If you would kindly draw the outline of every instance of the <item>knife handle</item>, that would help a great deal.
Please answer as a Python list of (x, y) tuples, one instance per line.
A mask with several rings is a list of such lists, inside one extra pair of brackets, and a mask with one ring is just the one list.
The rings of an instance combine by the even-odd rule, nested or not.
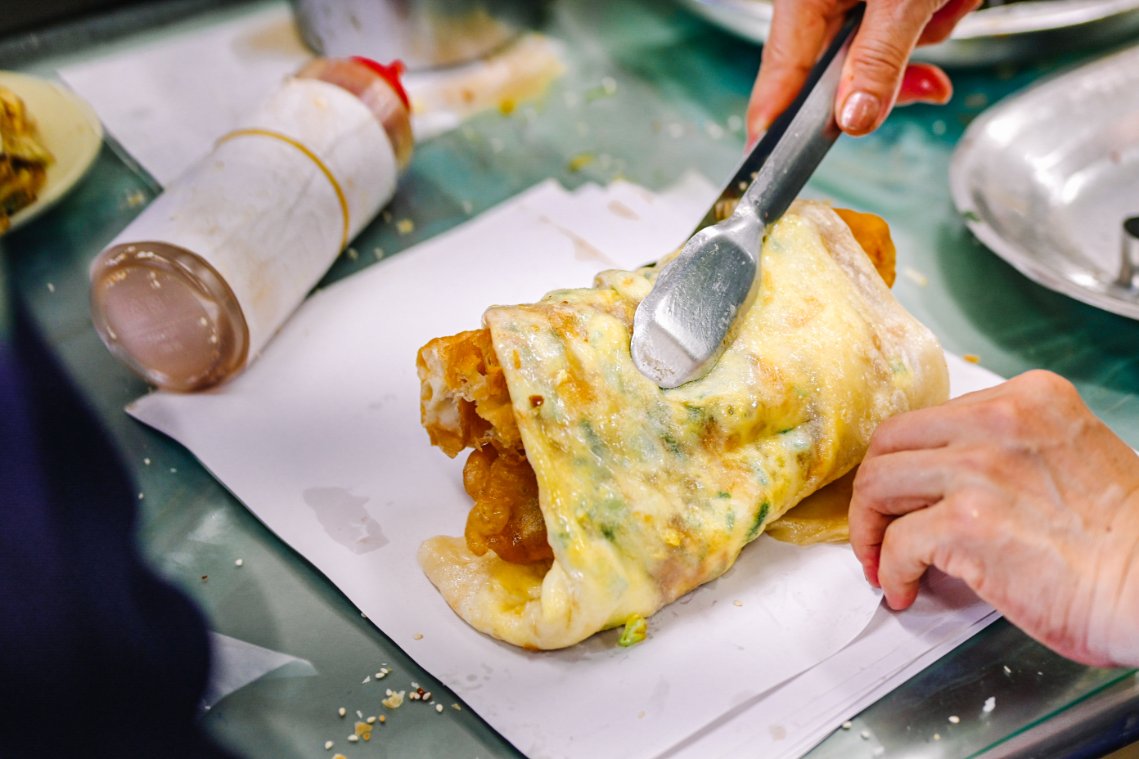
[[(695, 228), (694, 232), (721, 221), (731, 215), (739, 201), (752, 184), (782, 138), (789, 130), (797, 115), (810, 105), (812, 111), (809, 117), (828, 124), (833, 133), (828, 135), (831, 144), (838, 136), (838, 128), (835, 120), (833, 104), (847, 51), (864, 13), (864, 4), (859, 4), (849, 12), (842, 28), (814, 67), (796, 99), (773, 123), (765, 134), (744, 158), (726, 184), (724, 190)], [(815, 89), (823, 89), (818, 98), (810, 99)], [(827, 114), (813, 113), (817, 109), (827, 110)], [(811, 169), (822, 159), (820, 154)]]
[(752, 152), (763, 152), (762, 166), (741, 200), (753, 209), (764, 226), (778, 219), (792, 203), (841, 133), (835, 117), (835, 100), (848, 50), (864, 14), (864, 4), (860, 3), (849, 11), (841, 29), (811, 70), (807, 80), (796, 99), (773, 124)]

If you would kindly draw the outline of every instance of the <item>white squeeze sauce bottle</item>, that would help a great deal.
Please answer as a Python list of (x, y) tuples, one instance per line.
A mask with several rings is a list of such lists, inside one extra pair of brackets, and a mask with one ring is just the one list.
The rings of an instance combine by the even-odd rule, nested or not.
[(389, 67), (361, 58), (317, 59), (290, 78), (236, 129), (220, 138), (212, 152), (175, 181), (96, 258), (91, 267), (91, 307), (95, 328), (112, 353), (153, 384), (169, 390), (193, 391), (214, 385), (240, 372), (258, 353), (355, 236), (393, 196), (398, 176), (410, 161), (413, 145), (408, 102), (398, 78), (399, 64)]

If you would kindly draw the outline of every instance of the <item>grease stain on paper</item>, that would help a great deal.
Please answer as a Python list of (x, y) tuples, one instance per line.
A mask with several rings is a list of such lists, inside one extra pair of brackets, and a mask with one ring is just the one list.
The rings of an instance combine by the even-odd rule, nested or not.
[(333, 487), (306, 488), (302, 493), (303, 500), (315, 513), (321, 525), (332, 539), (356, 554), (364, 554), (384, 547), (389, 543), (379, 523), (370, 516), (364, 507), (369, 498), (355, 495), (345, 488)]

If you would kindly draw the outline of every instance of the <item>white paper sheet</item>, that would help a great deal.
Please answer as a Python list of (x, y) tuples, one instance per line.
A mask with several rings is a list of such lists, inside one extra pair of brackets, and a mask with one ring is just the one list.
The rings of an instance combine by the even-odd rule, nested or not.
[(659, 198), (629, 185), (583, 188), (571, 194), (548, 182), (447, 235), (431, 240), (314, 295), (244, 375), (216, 391), (195, 395), (150, 394), (129, 407), (132, 414), (184, 443), (238, 497), (277, 534), (325, 573), (362, 611), (427, 669), (444, 681), (515, 745), (532, 756), (658, 755), (739, 706), (838, 652), (863, 630), (880, 604), (846, 546), (791, 547), (763, 537), (747, 549), (732, 571), (653, 616), (648, 641), (631, 649), (617, 649), (612, 631), (563, 652), (534, 654), (477, 635), (450, 610), (418, 569), (414, 554), (421, 540), (436, 534), (460, 534), (470, 505), (461, 488), (461, 465), (429, 446), (419, 423), (415, 352), (429, 338), (477, 325), (488, 303), (529, 301), (558, 286), (588, 285), (598, 269), (611, 265), (636, 266), (677, 245), (687, 232), (681, 205), (705, 201), (712, 188), (695, 178)]
[[(210, 149), (285, 78), (313, 56), (298, 34), (290, 5), (284, 0), (269, 0), (251, 8), (225, 12), (199, 24), (63, 67), (58, 74), (94, 108), (110, 135), (163, 186), (168, 185)], [(406, 72), (402, 79), (413, 106), (412, 123), (417, 143), (454, 128), (474, 112), (496, 105), (508, 96), (517, 99), (537, 91), (561, 70), (561, 44), (539, 34), (528, 34), (487, 59), (438, 71)]]

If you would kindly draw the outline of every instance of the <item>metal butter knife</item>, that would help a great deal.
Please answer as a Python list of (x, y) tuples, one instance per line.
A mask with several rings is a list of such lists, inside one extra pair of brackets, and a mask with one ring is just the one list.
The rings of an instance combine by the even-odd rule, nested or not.
[[(834, 102), (848, 48), (861, 20), (864, 6), (860, 4), (850, 11), (841, 29), (812, 70), (800, 95), (759, 141), (677, 257), (660, 271), (654, 287), (635, 312), (631, 347), (633, 360), (638, 369), (662, 388), (673, 388), (704, 375), (719, 356), (726, 336), (739, 313), (747, 307), (759, 273), (760, 250), (766, 227), (786, 211), (841, 132), (835, 120)], [(711, 226), (719, 217), (717, 211), (736, 197), (740, 199), (730, 217)], [(740, 198), (741, 186), (748, 186)]]

